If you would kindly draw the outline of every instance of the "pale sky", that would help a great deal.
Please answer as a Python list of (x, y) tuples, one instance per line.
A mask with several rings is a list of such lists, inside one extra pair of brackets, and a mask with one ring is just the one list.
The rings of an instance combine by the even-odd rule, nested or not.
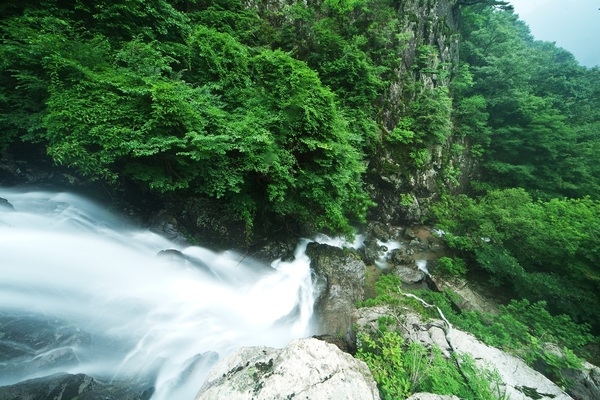
[(519, 17), (528, 24), (535, 39), (554, 42), (559, 46), (571, 52), (581, 64), (589, 67), (600, 66), (600, 0), (509, 0)]

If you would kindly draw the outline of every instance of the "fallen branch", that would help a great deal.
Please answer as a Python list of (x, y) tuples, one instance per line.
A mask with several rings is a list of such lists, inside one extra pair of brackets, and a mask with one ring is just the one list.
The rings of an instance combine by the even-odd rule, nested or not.
[(398, 290), (401, 295), (415, 299), (421, 303), (424, 307), (429, 308), (435, 308), (437, 311), (440, 317), (445, 323), (445, 327), (439, 327), (444, 331), (446, 340), (453, 352), (455, 351), (450, 336), (452, 332), (453, 327), (451, 323), (447, 320), (440, 308), (434, 305), (430, 304), (426, 302), (421, 298), (413, 294), (409, 293), (404, 293), (398, 286)]
[(465, 373), (462, 368), (461, 363), (458, 357), (458, 353), (452, 342), (451, 333), (452, 335), (453, 328), (452, 324), (448, 321), (439, 307), (428, 303), (421, 298), (413, 294), (409, 293), (404, 293), (398, 286), (398, 292), (403, 296), (407, 297), (412, 298), (420, 302), (424, 307), (429, 308), (434, 308), (437, 310), (438, 314), (443, 321), (445, 325), (440, 327), (444, 332), (446, 341), (451, 351), (450, 352), (459, 371), (465, 382), (470, 389), (475, 393), (477, 392), (471, 387), (470, 381)]

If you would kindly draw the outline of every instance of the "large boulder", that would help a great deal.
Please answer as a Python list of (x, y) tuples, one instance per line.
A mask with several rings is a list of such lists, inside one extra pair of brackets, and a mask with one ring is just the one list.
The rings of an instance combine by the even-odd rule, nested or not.
[(577, 370), (570, 369), (561, 371), (561, 373), (566, 380), (570, 383), (568, 390), (569, 394), (574, 398), (578, 400), (591, 399), (600, 399), (600, 368), (587, 362), (584, 362), (582, 368)]
[(358, 309), (355, 317), (359, 330), (366, 330), (375, 329), (379, 318), (386, 315), (397, 315), (398, 326), (394, 327), (407, 341), (420, 343), (427, 347), (438, 346), (446, 357), (450, 357), (452, 352), (463, 353), (470, 355), (479, 367), (496, 370), (502, 382), (500, 391), (512, 400), (573, 400), (564, 391), (540, 373), (532, 369), (520, 359), (493, 347), (487, 346), (472, 335), (456, 329), (448, 329), (443, 320), (431, 320), (426, 322), (417, 314), (405, 311), (400, 315), (389, 307), (385, 306)]
[(324, 244), (308, 243), (306, 254), (311, 258), (311, 268), (314, 274), (314, 279), (317, 284), (323, 284), (324, 290), (315, 303), (316, 326), (317, 334), (324, 335), (343, 336), (348, 334), (352, 327), (352, 316), (356, 308), (355, 303), (363, 299), (366, 273), (366, 266), (356, 251), (349, 249), (342, 249)]
[[(539, 371), (543, 373), (551, 379), (559, 377), (565, 382), (567, 382), (567, 392), (575, 399), (579, 400), (596, 399), (600, 399), (600, 368), (586, 361), (583, 362), (581, 368), (576, 369), (570, 368), (564, 368), (557, 370), (555, 366), (549, 365), (545, 360), (540, 360), (535, 364)], [(544, 349), (547, 355), (551, 355), (559, 359), (564, 359), (566, 356), (563, 350), (558, 346), (552, 343), (544, 343)]]
[(421, 270), (420, 270), (416, 264), (410, 266), (402, 265), (398, 266), (393, 269), (393, 273), (398, 276), (403, 283), (410, 284), (415, 284), (423, 281), (425, 277), (425, 273)]
[(366, 364), (341, 351), (335, 346), (316, 339), (299, 339), (292, 342), (284, 349), (261, 347), (242, 348), (216, 365), (211, 371), (196, 397), (195, 400), (216, 400), (220, 399), (237, 400), (253, 399), (258, 400), (300, 399), (323, 400), (360, 400), (379, 399), (378, 389)]
[(457, 295), (453, 301), (455, 306), (462, 311), (472, 311), (493, 313), (497, 313), (498, 309), (496, 303), (485, 296), (485, 288), (477, 286), (474, 282), (470, 282), (462, 278), (434, 273), (427, 276), (427, 284), (430, 289), (438, 292), (451, 291)]

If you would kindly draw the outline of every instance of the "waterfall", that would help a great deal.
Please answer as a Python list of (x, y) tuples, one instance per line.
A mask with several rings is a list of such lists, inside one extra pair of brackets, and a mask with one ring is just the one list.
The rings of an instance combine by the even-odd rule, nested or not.
[[(310, 336), (314, 297), (308, 258), (304, 253), (308, 241), (300, 241), (293, 262), (275, 260), (270, 266), (247, 259), (233, 252), (216, 252), (196, 246), (183, 248), (152, 232), (131, 226), (118, 216), (83, 198), (66, 193), (29, 192), (0, 189), (0, 196), (14, 206), (14, 210), (0, 203), (0, 317), (7, 318), (17, 315), (48, 322), (79, 336), (67, 344), (57, 339), (55, 345), (37, 349), (34, 344), (0, 336), (0, 385), (7, 385), (56, 372), (81, 373), (106, 381), (149, 379), (155, 388), (153, 399), (192, 399), (199, 388), (212, 362), (243, 346), (260, 345), (283, 347), (294, 338)], [(40, 363), (40, 359), (50, 354), (71, 354), (66, 363)], [(45, 368), (27, 368), (28, 364), (45, 364)], [(157, 257), (158, 252), (173, 249), (163, 253), (174, 257)], [(16, 354), (12, 359), (3, 353)]]

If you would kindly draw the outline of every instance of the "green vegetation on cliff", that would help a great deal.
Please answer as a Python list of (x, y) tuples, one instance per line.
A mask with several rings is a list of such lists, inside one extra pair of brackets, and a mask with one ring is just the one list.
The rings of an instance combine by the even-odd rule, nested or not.
[[(4, 152), (18, 146), (22, 140), (41, 144), (54, 163), (72, 168), (75, 172), (90, 179), (101, 179), (111, 183), (127, 178), (151, 191), (207, 196), (223, 201), (250, 229), (257, 215), (268, 213), (310, 224), (313, 228), (350, 233), (350, 221), (362, 221), (371, 202), (362, 187), (365, 148), (373, 141), (374, 125), (369, 111), (383, 85), (381, 76), (388, 67), (378, 66), (360, 49), (380, 37), (349, 34), (344, 37), (328, 25), (330, 20), (344, 28), (345, 9), (335, 9), (324, 4), (324, 17), (305, 26), (320, 37), (322, 55), (306, 49), (312, 60), (301, 60), (290, 51), (298, 39), (291, 31), (297, 18), (283, 26), (273, 26), (237, 1), (176, 3), (162, 0), (146, 1), (124, 0), (115, 2), (74, 2), (26, 4), (20, 8), (7, 6), (1, 23), (0, 106), (2, 110), (0, 144)], [(291, 16), (313, 11), (298, 5)], [(311, 61), (322, 66), (321, 75), (309, 66)]]

